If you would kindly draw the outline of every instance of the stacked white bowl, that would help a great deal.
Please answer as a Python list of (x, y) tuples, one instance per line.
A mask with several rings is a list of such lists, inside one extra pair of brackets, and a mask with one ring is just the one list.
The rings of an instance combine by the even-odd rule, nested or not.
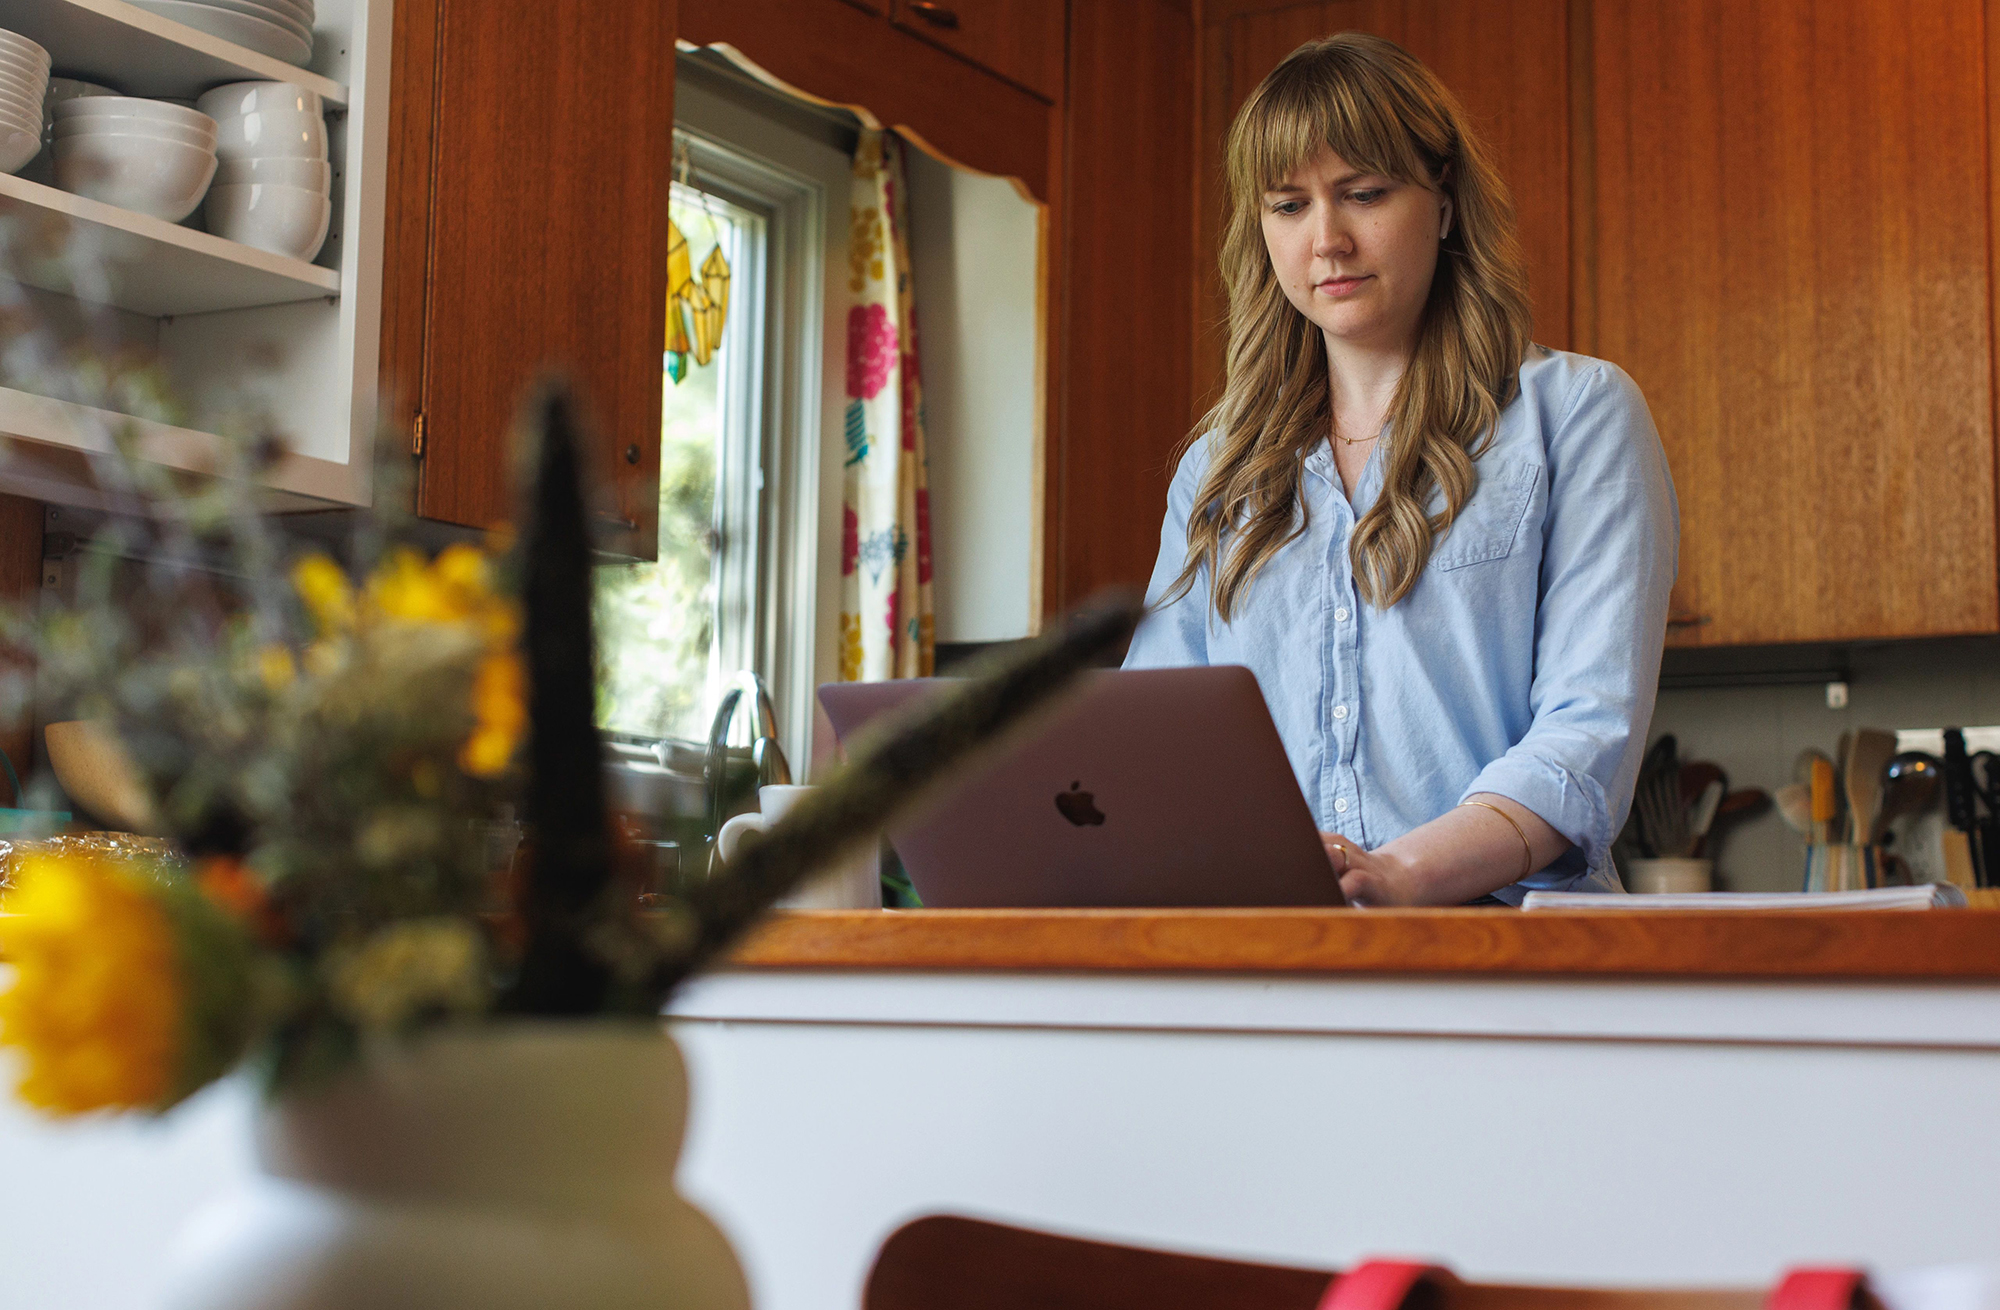
[(20, 176), (48, 185), (55, 185), (53, 155), (55, 106), (68, 100), (85, 97), (117, 96), (123, 93), (114, 88), (100, 84), (51, 75), (45, 95), (41, 149), (31, 162), (20, 171)]
[(177, 223), (191, 213), (201, 201), (216, 171), (217, 125), (206, 114), (157, 100), (118, 96), (92, 96), (63, 101), (55, 106), (54, 155), (56, 184), (63, 190)]
[(308, 261), (316, 256), (327, 235), (331, 213), (331, 172), (322, 102), (316, 92), (295, 84), (280, 82), (243, 82), (217, 87), (198, 98), (198, 107), (217, 121), (220, 166), (204, 207), (209, 232), (259, 248)]
[(313, 0), (132, 0), (140, 8), (292, 64), (304, 66), (311, 57), (315, 16)]
[(51, 66), (51, 55), (36, 42), (9, 31), (0, 30), (0, 172), (13, 175), (40, 151), (42, 110)]

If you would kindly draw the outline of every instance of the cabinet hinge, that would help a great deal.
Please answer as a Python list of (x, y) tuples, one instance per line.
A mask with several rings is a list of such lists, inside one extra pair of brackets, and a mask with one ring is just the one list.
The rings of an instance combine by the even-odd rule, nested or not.
[(413, 458), (421, 459), (425, 452), (425, 415), (420, 412), (415, 415), (412, 425), (411, 452)]

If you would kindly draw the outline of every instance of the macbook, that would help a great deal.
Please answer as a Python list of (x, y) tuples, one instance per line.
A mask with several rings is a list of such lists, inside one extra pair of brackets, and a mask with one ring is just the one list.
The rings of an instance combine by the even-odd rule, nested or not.
[[(940, 907), (1141, 907), (1341, 905), (1345, 900), (1254, 677), (1241, 666), (1097, 671), (1025, 736), (979, 761), (911, 817), (891, 826), (888, 835), (924, 905)], [(870, 721), (938, 692), (950, 679), (824, 684), (818, 692), (839, 740), (847, 743)]]

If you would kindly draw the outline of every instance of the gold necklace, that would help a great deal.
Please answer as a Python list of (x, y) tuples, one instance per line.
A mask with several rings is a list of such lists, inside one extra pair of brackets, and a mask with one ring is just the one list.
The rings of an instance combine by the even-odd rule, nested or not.
[(1333, 436), (1344, 445), (1351, 446), (1377, 440), (1381, 434), (1379, 433), (1363, 438), (1348, 438), (1336, 431)]

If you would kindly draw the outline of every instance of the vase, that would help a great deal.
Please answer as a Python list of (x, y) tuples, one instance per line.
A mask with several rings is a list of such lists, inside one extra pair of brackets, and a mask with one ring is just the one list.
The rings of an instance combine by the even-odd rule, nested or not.
[(538, 1310), (564, 1305), (606, 1310), (747, 1310), (745, 1278), (724, 1235), (676, 1191), (673, 1181), (685, 1127), (687, 1083), (678, 1047), (658, 1023), (582, 1020), (496, 1023), (439, 1033), (361, 1063), (321, 1089), (282, 1095), (263, 1108), (256, 1127), (259, 1174), (193, 1220), (178, 1249), (164, 1304), (174, 1310)]

